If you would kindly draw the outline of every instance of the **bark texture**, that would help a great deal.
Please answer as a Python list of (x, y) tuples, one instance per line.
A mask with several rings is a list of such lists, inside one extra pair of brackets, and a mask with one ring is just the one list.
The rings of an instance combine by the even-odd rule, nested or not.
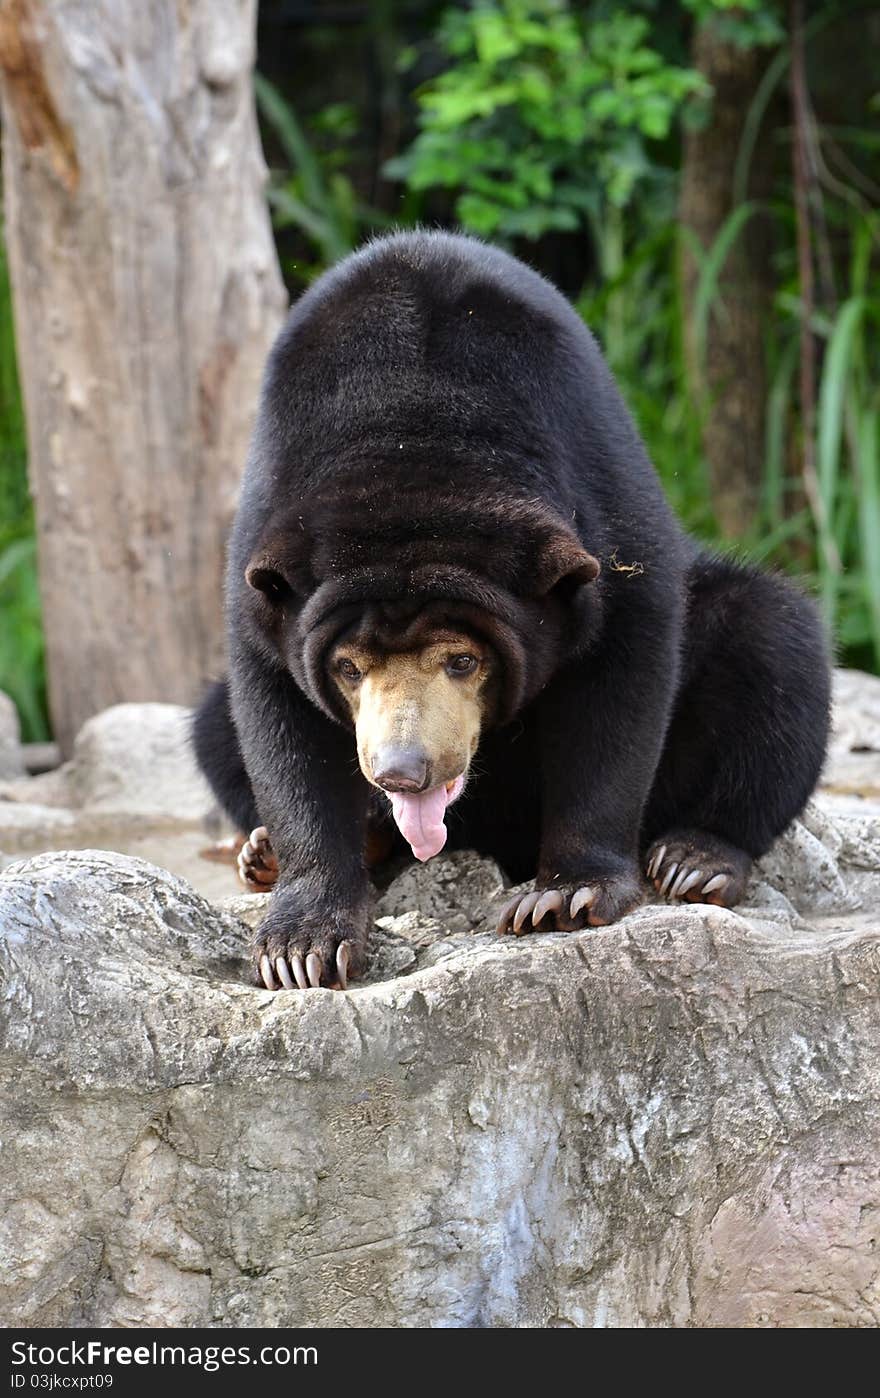
[[(700, 268), (686, 238), (682, 244), (682, 277), (688, 366), (694, 395), (704, 416), (703, 443), (709, 466), (712, 503), (723, 533), (731, 538), (743, 535), (754, 519), (759, 499), (764, 457), (764, 416), (767, 390), (763, 322), (772, 289), (766, 229), (760, 216), (752, 216), (740, 232), (727, 257), (709, 318), (704, 348), (698, 343), (697, 302)], [(715, 92), (707, 126), (686, 132), (679, 211), (682, 226), (708, 253), (734, 209), (734, 172), (746, 117), (761, 74), (760, 50), (741, 48), (720, 37), (711, 22), (697, 28), (691, 61)], [(768, 191), (771, 148), (759, 141), (752, 162), (748, 194), (759, 197)]]
[(85, 718), (117, 701), (150, 699), (191, 702), (204, 678), (222, 666), (221, 581), (225, 536), (234, 506), (264, 359), (286, 302), (262, 191), (264, 170), (252, 103), (255, 0), (132, 0), (111, 4), (95, 0), (3, 0), (0, 10), (0, 85), (3, 104), (5, 209), (38, 536), (53, 725), (65, 751)]

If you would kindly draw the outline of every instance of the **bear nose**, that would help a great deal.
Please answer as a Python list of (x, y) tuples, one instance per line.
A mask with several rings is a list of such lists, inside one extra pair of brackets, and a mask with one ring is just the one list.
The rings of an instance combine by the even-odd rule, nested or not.
[(419, 792), (427, 786), (428, 765), (426, 756), (420, 749), (385, 746), (378, 749), (373, 755), (371, 763), (374, 781), (386, 791)]

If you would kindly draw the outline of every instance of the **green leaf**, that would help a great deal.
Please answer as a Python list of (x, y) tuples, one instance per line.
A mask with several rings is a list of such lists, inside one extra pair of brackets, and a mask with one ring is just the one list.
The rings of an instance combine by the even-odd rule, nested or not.
[(503, 59), (516, 56), (520, 51), (521, 43), (501, 13), (493, 9), (479, 9), (473, 15), (473, 31), (475, 48), (480, 62), (490, 68)]
[(861, 491), (860, 508), (858, 513), (864, 571), (864, 584), (871, 624), (871, 636), (876, 659), (880, 664), (880, 451), (878, 447), (878, 412), (876, 406), (872, 405), (863, 410), (857, 418), (857, 448)]
[(857, 296), (847, 301), (838, 313), (824, 363), (819, 396), (818, 413), (817, 467), (820, 490), (827, 517), (831, 518), (840, 469), (840, 452), (845, 398), (848, 386), (848, 371), (853, 349), (853, 343), (865, 310), (866, 303), (863, 297)]

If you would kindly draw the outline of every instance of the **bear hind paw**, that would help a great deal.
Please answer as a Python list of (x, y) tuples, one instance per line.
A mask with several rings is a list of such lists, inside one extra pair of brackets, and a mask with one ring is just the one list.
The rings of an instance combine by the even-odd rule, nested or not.
[(654, 842), (646, 853), (646, 874), (657, 893), (670, 900), (709, 903), (730, 908), (740, 901), (744, 895), (752, 865), (752, 859), (746, 852), (716, 836), (699, 830), (674, 830)]
[(498, 934), (512, 933), (518, 937), (534, 931), (569, 931), (580, 930), (587, 926), (598, 927), (617, 921), (642, 901), (642, 891), (636, 879), (625, 874), (596, 877), (568, 885), (519, 893), (503, 907), (496, 928)]
[(265, 826), (259, 826), (252, 831), (242, 846), (237, 857), (237, 867), (239, 879), (250, 892), (268, 892), (278, 879), (278, 862)]

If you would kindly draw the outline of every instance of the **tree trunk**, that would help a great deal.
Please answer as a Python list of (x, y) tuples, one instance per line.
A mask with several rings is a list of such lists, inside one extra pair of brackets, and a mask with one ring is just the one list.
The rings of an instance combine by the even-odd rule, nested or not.
[(5, 209), (20, 365), (27, 416), (31, 484), (35, 496), (51, 710), (55, 734), (65, 750), (86, 717), (117, 701), (155, 699), (190, 703), (206, 677), (222, 668), (222, 573), (225, 536), (233, 511), (266, 352), (281, 320), (285, 299), (263, 196), (264, 171), (251, 93), (256, 0), (123, 0), (108, 7), (98, 0), (1, 0), (0, 5), (0, 87), (3, 101)]
[[(766, 384), (764, 321), (773, 285), (763, 218), (751, 218), (740, 231), (726, 259), (708, 321), (705, 347), (698, 345), (696, 308), (700, 269), (686, 239), (683, 243), (682, 270), (686, 350), (692, 391), (704, 417), (703, 444), (709, 465), (712, 502), (720, 526), (726, 536), (739, 537), (753, 524), (759, 501), (763, 467)], [(759, 49), (743, 49), (721, 38), (710, 21), (696, 30), (691, 61), (715, 91), (710, 121), (704, 128), (686, 133), (679, 212), (682, 225), (708, 253), (734, 209), (733, 176), (745, 120), (761, 74)], [(758, 143), (752, 160), (749, 194), (758, 197), (767, 192), (772, 152), (768, 142)]]

